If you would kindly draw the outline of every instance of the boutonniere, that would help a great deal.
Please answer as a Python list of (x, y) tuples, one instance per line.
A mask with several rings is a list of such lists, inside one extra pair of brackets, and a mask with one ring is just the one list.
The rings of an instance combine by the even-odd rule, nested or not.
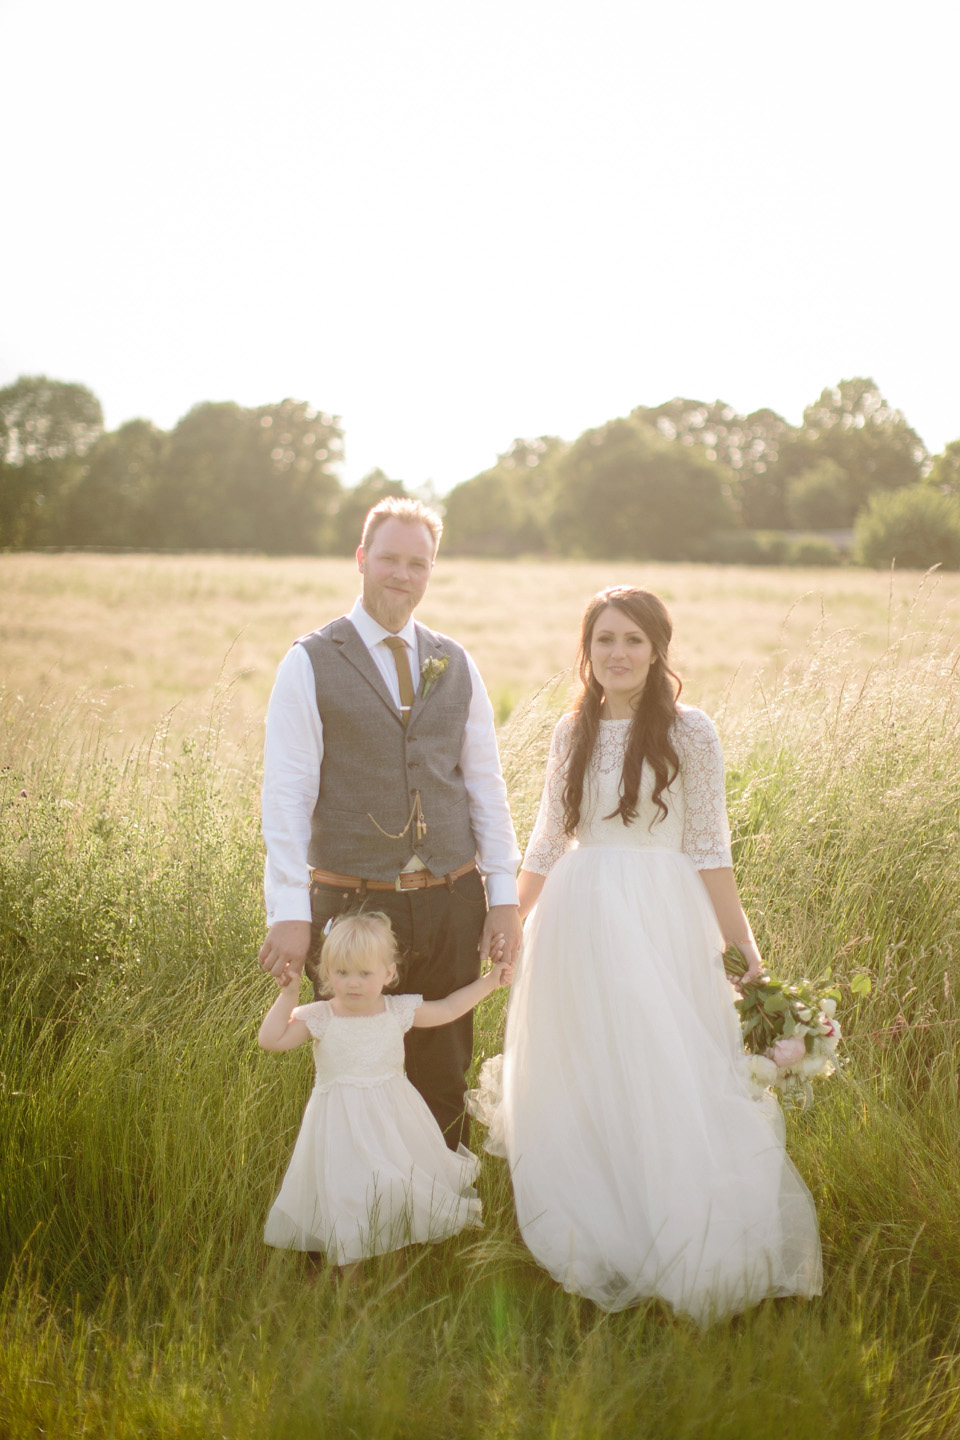
[(439, 657), (429, 657), (424, 660), (421, 669), (421, 680), (422, 684), (421, 693), (425, 699), (430, 690), (447, 668), (449, 663), (449, 656), (444, 654)]

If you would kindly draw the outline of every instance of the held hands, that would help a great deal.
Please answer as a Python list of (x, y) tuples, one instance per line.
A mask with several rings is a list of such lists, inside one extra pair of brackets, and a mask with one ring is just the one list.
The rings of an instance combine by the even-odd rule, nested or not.
[(486, 975), (493, 977), (492, 988), (509, 987), (513, 982), (515, 970), (515, 963), (496, 962)]
[[(519, 910), (516, 905), (499, 905), (489, 907), (484, 921), (479, 943), (479, 952), (482, 959), (503, 960), (511, 964), (515, 962), (519, 953), (523, 933)], [(495, 938), (500, 941), (499, 953), (494, 951)]]
[[(265, 972), (273, 976), (281, 986), (286, 986), (289, 978), (302, 973), (310, 946), (311, 926), (309, 921), (288, 920), (275, 922), (270, 928), (258, 955), (258, 960)], [(288, 970), (292, 973), (286, 980), (282, 978)]]
[(506, 939), (502, 933), (498, 932), (492, 936), (489, 951), (489, 958), (492, 963), (492, 967), (488, 974), (496, 977), (493, 983), (495, 989), (512, 984), (515, 971), (515, 959), (508, 961), (503, 959), (506, 949)]

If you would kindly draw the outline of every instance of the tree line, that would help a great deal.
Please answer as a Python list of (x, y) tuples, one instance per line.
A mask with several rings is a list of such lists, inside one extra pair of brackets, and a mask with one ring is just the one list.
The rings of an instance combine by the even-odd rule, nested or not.
[[(901, 412), (889, 406), (871, 379), (857, 378), (824, 389), (796, 427), (766, 408), (742, 417), (727, 403), (677, 399), (656, 407), (641, 406), (569, 442), (554, 436), (515, 440), (491, 468), (456, 486), (444, 499), (446, 553), (497, 556), (528, 554), (771, 563), (836, 563), (849, 543), (865, 563), (960, 567), (960, 439), (932, 458)], [(63, 546), (255, 550), (270, 554), (351, 554), (366, 510), (384, 495), (408, 493), (403, 483), (375, 470), (350, 489), (337, 479), (344, 441), (340, 418), (293, 399), (248, 409), (230, 402), (197, 404), (169, 432), (137, 419), (107, 433), (100, 403), (87, 387), (39, 377), (24, 377), (0, 392), (0, 546), (13, 550)]]

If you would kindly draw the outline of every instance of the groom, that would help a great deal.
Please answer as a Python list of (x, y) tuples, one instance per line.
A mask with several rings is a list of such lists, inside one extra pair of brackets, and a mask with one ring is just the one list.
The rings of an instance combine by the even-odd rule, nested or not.
[[(357, 553), (363, 593), (349, 614), (298, 640), (280, 664), (267, 716), (262, 824), (267, 847), (265, 890), (269, 929), (258, 959), (265, 970), (279, 979), (285, 968), (314, 975), (326, 923), (335, 916), (363, 908), (387, 913), (403, 959), (402, 990), (436, 1000), (475, 979), (496, 933), (504, 936), (504, 961), (514, 961), (521, 938), (516, 878), (519, 857), (498, 756), (492, 707), (473, 661), (457, 643), (414, 622), (412, 616), (429, 583), (442, 530), (440, 516), (417, 500), (389, 498), (368, 513)], [(474, 1038), (471, 1013), (448, 1026), (410, 1030), (405, 1039), (407, 1076), (425, 1098), (452, 1149), (468, 1137), (463, 1098)]]

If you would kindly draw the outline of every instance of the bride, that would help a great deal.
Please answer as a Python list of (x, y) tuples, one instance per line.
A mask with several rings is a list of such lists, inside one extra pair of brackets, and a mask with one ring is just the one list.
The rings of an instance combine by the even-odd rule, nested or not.
[(754, 1100), (743, 1073), (741, 1032), (721, 960), (724, 946), (736, 943), (748, 964), (747, 982), (761, 973), (761, 957), (738, 895), (730, 855), (722, 754), (714, 725), (703, 712), (677, 703), (680, 683), (668, 664), (671, 621), (660, 599), (644, 590), (616, 586), (593, 597), (584, 615), (579, 660), (583, 689), (575, 708), (555, 728), (539, 815), (520, 873), (521, 914), (530, 916), (507, 1017), (499, 1106), (483, 1100), (494, 1085), (496, 1062), (489, 1062), (475, 1106), (491, 1126), (488, 1148), (508, 1157), (521, 1233), (533, 1255), (564, 1287), (613, 1312), (655, 1296), (704, 1323), (774, 1296), (820, 1293), (820, 1248), (813, 1200), (785, 1151), (779, 1106)]

